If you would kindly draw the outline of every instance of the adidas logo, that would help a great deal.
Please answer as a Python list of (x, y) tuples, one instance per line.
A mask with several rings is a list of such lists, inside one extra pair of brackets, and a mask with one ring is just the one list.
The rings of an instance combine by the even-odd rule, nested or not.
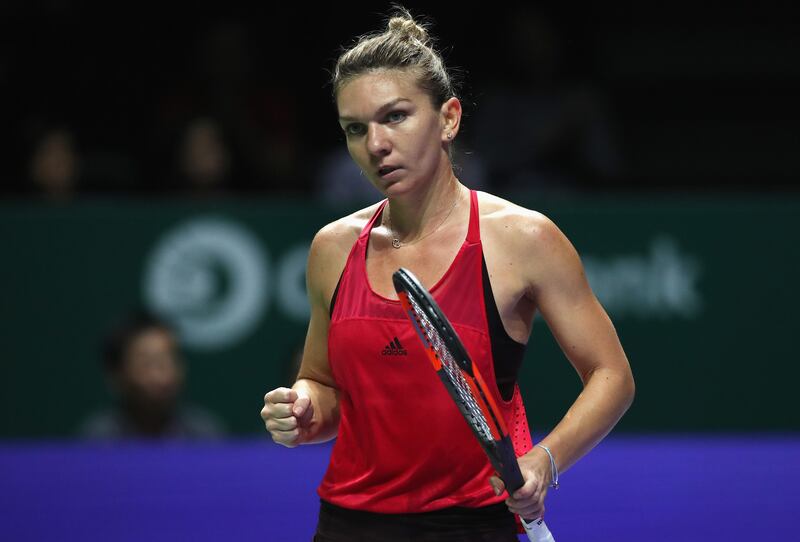
[(407, 356), (407, 350), (403, 348), (397, 337), (395, 337), (393, 341), (392, 341), (383, 349), (382, 354), (384, 356), (396, 356), (398, 355)]

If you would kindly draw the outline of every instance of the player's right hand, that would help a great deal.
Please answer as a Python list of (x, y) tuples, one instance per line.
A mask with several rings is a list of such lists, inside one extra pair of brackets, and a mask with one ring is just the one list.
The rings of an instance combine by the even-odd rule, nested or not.
[(265, 405), (261, 412), (261, 416), (265, 423), (266, 428), (275, 442), (288, 447), (294, 447), (305, 441), (308, 436), (313, 416), (313, 405), (308, 396), (289, 388), (281, 387), (267, 393), (264, 398)]

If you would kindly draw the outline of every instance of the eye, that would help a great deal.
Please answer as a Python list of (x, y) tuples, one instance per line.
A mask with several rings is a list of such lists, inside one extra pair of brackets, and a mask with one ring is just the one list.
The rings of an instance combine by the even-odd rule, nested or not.
[[(394, 118), (398, 120), (402, 120), (407, 116), (405, 112), (401, 111), (394, 111), (388, 114), (386, 118), (390, 119)], [(397, 118), (398, 115), (401, 118)]]
[(356, 136), (358, 135), (362, 135), (362, 131), (363, 125), (358, 124), (350, 124), (346, 126), (344, 130), (346, 135), (352, 135)]
[[(356, 123), (348, 124), (344, 129), (344, 131), (347, 136), (359, 136), (364, 134), (364, 125)], [(399, 122), (405, 119), (408, 115), (403, 111), (397, 110), (389, 113), (385, 118), (388, 122)]]

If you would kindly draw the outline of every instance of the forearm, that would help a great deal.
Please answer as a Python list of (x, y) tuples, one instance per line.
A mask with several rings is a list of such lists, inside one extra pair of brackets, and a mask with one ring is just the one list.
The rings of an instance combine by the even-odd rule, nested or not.
[(328, 441), (336, 437), (338, 429), (339, 417), (338, 389), (307, 378), (299, 378), (292, 387), (299, 394), (305, 394), (310, 398), (314, 411), (307, 437), (303, 439), (302, 444), (318, 443)]
[(551, 450), (560, 474), (567, 470), (602, 440), (613, 428), (632, 403), (635, 391), (633, 377), (629, 371), (618, 371), (601, 368), (592, 373), (588, 379), (581, 393), (560, 422), (539, 444), (546, 446)]

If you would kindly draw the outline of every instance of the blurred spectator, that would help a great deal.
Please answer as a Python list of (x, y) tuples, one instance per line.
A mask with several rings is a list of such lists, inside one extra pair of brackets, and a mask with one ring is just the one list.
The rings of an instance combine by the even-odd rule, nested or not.
[(564, 45), (554, 24), (537, 8), (525, 4), (509, 10), (502, 35), (507, 36), (506, 50), (492, 57), (491, 76), (492, 85), (478, 94), (474, 125), (468, 131), (477, 154), (485, 160), (493, 187), (506, 191), (569, 192), (601, 186), (618, 175), (620, 161), (607, 109), (598, 92), (590, 85), (580, 79), (583, 75), (569, 74)]
[(81, 162), (73, 133), (67, 127), (54, 127), (40, 132), (33, 142), (33, 147), (28, 166), (28, 174), (32, 185), (32, 189), (47, 199), (61, 201), (69, 200), (74, 196), (77, 186)]
[(212, 118), (200, 117), (189, 123), (184, 132), (179, 147), (176, 159), (177, 163), (177, 183), (180, 191), (189, 195), (198, 196), (217, 195), (227, 190), (230, 179), (231, 165), (231, 156), (228, 147), (223, 138), (220, 127)]
[[(223, 20), (198, 28), (190, 46), (176, 58), (185, 71), (176, 73), (160, 92), (150, 142), (164, 167), (171, 167), (167, 162), (175, 143), (175, 133), (186, 143), (194, 134), (195, 148), (219, 147), (214, 138), (224, 147), (228, 167), (226, 189), (233, 191), (299, 192), (308, 186), (299, 165), (299, 131), (296, 92), (285, 75), (291, 69), (290, 58), (279, 55), (262, 58), (265, 53), (283, 45), (268, 33), (260, 33), (243, 21)], [(197, 119), (198, 112), (213, 119), (213, 128), (209, 131), (209, 125), (191, 124), (188, 132), (183, 132), (187, 119)], [(193, 165), (216, 163), (217, 171), (222, 164), (218, 154), (213, 160), (197, 157), (192, 158)], [(197, 181), (211, 180), (196, 172), (190, 177)]]
[(245, 189), (281, 192), (295, 190), (298, 184), (297, 109), (294, 90), (282, 75), (285, 61), (284, 55), (274, 55), (264, 58), (265, 52), (284, 45), (279, 38), (272, 38), (270, 33), (260, 33), (243, 21), (228, 20), (215, 24), (201, 38), (196, 50), (197, 67), (209, 100), (226, 130), (232, 137), (247, 173)]
[(117, 399), (114, 408), (92, 414), (83, 422), (80, 432), (84, 437), (105, 439), (124, 438), (212, 438), (224, 434), (223, 425), (215, 415), (199, 407), (186, 404), (181, 400), (186, 368), (179, 351), (175, 332), (166, 322), (144, 311), (138, 311), (129, 315), (108, 333), (103, 342), (102, 357), (109, 386)]
[(22, 145), (26, 148), (28, 157), (26, 165), (27, 185), (22, 187), (22, 192), (58, 202), (68, 202), (78, 195), (95, 194), (129, 193), (138, 189), (139, 171), (138, 164), (124, 152), (100, 145), (94, 146), (86, 143), (72, 127), (60, 124), (50, 124), (33, 114), (24, 124)]

